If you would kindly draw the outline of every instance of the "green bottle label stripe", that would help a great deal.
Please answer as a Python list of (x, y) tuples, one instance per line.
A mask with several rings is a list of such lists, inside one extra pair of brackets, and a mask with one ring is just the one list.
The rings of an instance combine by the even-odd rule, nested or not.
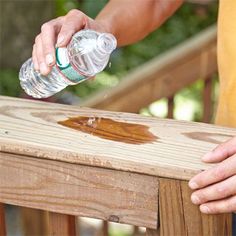
[(82, 80), (86, 80), (86, 77), (80, 74), (71, 66), (68, 56), (67, 52), (67, 48), (56, 48), (56, 62), (58, 67), (63, 75), (71, 81), (75, 83), (78, 83), (84, 81)]

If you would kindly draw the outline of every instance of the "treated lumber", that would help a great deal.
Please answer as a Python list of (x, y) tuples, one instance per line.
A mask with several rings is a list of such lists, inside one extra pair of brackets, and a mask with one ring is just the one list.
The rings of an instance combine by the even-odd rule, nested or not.
[(4, 204), (1, 204), (0, 202), (0, 235), (2, 236), (6, 236), (6, 228), (5, 215)]
[(145, 175), (109, 169), (86, 166), (59, 161), (36, 158), (7, 153), (0, 153), (0, 202), (58, 213), (77, 216), (84, 216), (106, 220), (114, 222), (125, 223), (152, 228), (156, 227), (158, 220), (157, 216), (158, 208), (158, 177)]
[(159, 189), (160, 223), (160, 236), (172, 235), (181, 236), (187, 235), (216, 236), (221, 236), (232, 235), (231, 231), (232, 227), (231, 223), (232, 221), (231, 214), (208, 215), (200, 213), (198, 206), (192, 204), (190, 200), (191, 192), (187, 182), (178, 180), (159, 178)]
[(159, 230), (150, 229), (146, 229), (146, 236), (160, 236), (159, 231)]
[[(30, 207), (30, 205), (27, 207), (19, 207), (21, 220), (22, 226), (22, 231), (24, 236), (41, 235), (46, 235), (48, 231), (47, 224), (47, 212), (41, 210), (31, 209), (33, 208), (27, 208)], [(8, 182), (6, 180), (4, 186), (8, 186)], [(2, 188), (0, 194), (1, 195), (4, 190)], [(15, 173), (12, 173), (12, 176), (15, 176)], [(0, 159), (0, 163), (2, 163), (1, 161)], [(0, 155), (1, 157), (1, 152)], [(0, 201), (1, 203), (1, 199)]]
[(217, 71), (216, 44), (216, 26), (214, 25), (205, 30), (193, 37), (183, 42), (183, 43), (145, 63), (129, 73), (122, 79), (118, 85), (113, 88), (109, 88), (102, 91), (87, 99), (79, 105), (95, 108), (107, 110), (138, 113), (141, 108), (146, 106), (155, 101), (164, 97), (171, 97), (181, 89), (193, 83), (199, 79), (206, 79)]
[(202, 121), (205, 123), (210, 123), (212, 119), (213, 107), (212, 95), (213, 85), (213, 81), (212, 76), (204, 81), (203, 98), (203, 117)]
[(48, 218), (49, 222), (48, 226), (49, 228), (49, 236), (74, 236), (76, 235), (76, 231), (75, 216), (60, 214), (52, 212), (49, 212)]
[[(35, 159), (40, 158), (87, 165), (146, 174), (155, 176), (189, 180), (192, 176), (201, 171), (209, 168), (214, 165), (201, 162), (201, 156), (215, 147), (220, 143), (236, 135), (236, 129), (217, 126), (207, 124), (172, 120), (168, 120), (134, 114), (96, 110), (72, 106), (32, 101), (1, 96), (0, 99), (0, 151), (34, 157)], [(74, 124), (79, 130), (67, 127), (58, 123), (72, 117), (75, 117)], [(77, 117), (91, 117), (91, 120), (82, 120), (81, 123), (77, 123)]]

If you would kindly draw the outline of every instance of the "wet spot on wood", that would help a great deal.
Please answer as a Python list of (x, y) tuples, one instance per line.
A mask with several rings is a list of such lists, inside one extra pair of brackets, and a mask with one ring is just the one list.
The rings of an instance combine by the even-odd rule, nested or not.
[(189, 138), (196, 140), (203, 141), (215, 144), (219, 144), (223, 142), (218, 139), (226, 138), (225, 139), (225, 140), (233, 137), (234, 136), (225, 134), (217, 133), (201, 132), (190, 132), (188, 133), (181, 133), (184, 135)]
[(99, 137), (104, 139), (132, 144), (140, 144), (151, 143), (159, 139), (149, 131), (149, 127), (145, 125), (129, 123), (118, 121), (113, 120), (108, 118), (92, 117), (78, 116), (80, 117), (73, 117), (66, 119), (68, 120), (59, 121), (58, 124), (80, 131), (86, 133)]

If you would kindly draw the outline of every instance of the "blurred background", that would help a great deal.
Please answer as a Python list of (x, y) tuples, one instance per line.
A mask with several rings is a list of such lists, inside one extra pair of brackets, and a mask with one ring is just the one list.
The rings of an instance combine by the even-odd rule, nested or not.
[[(198, 35), (202, 32), (216, 23), (217, 19), (218, 5), (218, 1), (210, 0), (187, 0), (184, 4), (164, 25), (140, 42), (126, 47), (117, 49), (112, 55), (110, 64), (104, 71), (97, 75), (95, 80), (90, 80), (77, 85), (69, 87), (64, 91), (46, 100), (46, 101), (80, 105), (86, 104), (86, 101), (100, 93), (102, 94), (104, 100), (109, 96), (101, 91), (112, 91), (120, 86), (132, 73), (140, 68), (144, 68), (148, 63), (156, 58), (161, 60), (162, 56), (166, 53), (171, 51), (180, 44), (184, 46), (186, 41)], [(79, 9), (91, 17), (94, 18), (107, 2), (107, 0), (0, 0), (0, 95), (30, 98), (25, 95), (20, 87), (18, 76), (19, 69), (23, 62), (31, 56), (31, 51), (35, 36), (40, 32), (40, 28), (43, 23), (58, 16), (64, 15), (70, 10), (74, 8)], [(191, 85), (185, 86), (180, 86), (176, 91), (174, 95), (168, 96), (163, 95), (161, 99), (139, 108), (137, 112), (145, 115), (172, 118), (186, 120), (212, 122), (218, 94), (218, 78), (217, 71), (213, 70), (207, 79), (211, 79), (210, 88), (207, 87), (206, 78), (197, 75)], [(15, 225), (9, 229), (12, 235), (21, 235), (17, 229), (18, 225), (14, 209), (8, 208), (7, 222)], [(110, 235), (129, 235), (133, 231), (133, 227), (121, 228), (115, 224), (109, 229)], [(86, 221), (85, 219), (84, 223), (87, 231), (83, 235), (95, 235), (92, 231), (88, 231), (90, 227), (86, 227), (88, 223), (96, 227), (102, 223), (98, 221)], [(210, 115), (204, 120), (204, 111), (207, 112), (211, 109)], [(144, 231), (135, 229), (137, 234)], [(211, 103), (204, 107), (204, 98), (206, 103)], [(204, 51), (201, 56), (204, 62)], [(196, 69), (188, 67), (189, 71)], [(193, 64), (193, 67), (200, 66)], [(145, 75), (143, 80), (145, 84)], [(180, 83), (176, 80), (176, 84)]]

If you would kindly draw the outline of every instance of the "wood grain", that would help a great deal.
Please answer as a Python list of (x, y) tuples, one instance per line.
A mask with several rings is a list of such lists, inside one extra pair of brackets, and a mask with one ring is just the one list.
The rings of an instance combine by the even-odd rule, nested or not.
[(159, 231), (159, 230), (150, 229), (146, 229), (146, 236), (160, 236)]
[[(47, 223), (47, 212), (40, 210), (29, 208), (23, 207), (19, 207), (21, 215), (20, 216), (21, 218), (23, 235), (26, 236), (46, 235), (47, 235), (48, 230)], [(3, 191), (0, 187), (0, 195)], [(7, 186), (7, 184), (9, 183), (5, 182), (5, 186)], [(12, 178), (14, 175), (13, 173)]]
[(33, 208), (65, 214), (79, 216), (84, 216), (102, 219), (115, 222), (125, 223), (152, 228), (155, 228), (157, 224), (158, 198), (158, 179), (155, 177), (100, 168), (79, 165), (55, 161), (9, 154), (5, 153), (1, 153), (0, 158), (0, 202)]
[(48, 221), (49, 219), (49, 226), (48, 224), (49, 230), (49, 236), (74, 236), (76, 235), (76, 231), (75, 216), (59, 214), (57, 213), (49, 212)]
[[(212, 149), (218, 144), (236, 135), (236, 129), (232, 129), (228, 128), (199, 123), (170, 120), (166, 120), (133, 114), (103, 111), (49, 103), (32, 101), (6, 97), (0, 97), (0, 151), (31, 156), (37, 158), (53, 159), (65, 162), (82, 164), (126, 171), (136, 172), (144, 174), (188, 180), (197, 173), (212, 166), (213, 165), (201, 163), (201, 156)], [(63, 126), (57, 123), (70, 117), (77, 117), (80, 116), (107, 118), (117, 121), (129, 124), (137, 124), (147, 126), (149, 131), (157, 137), (157, 141), (139, 145), (133, 144), (128, 144), (124, 142), (105, 139), (86, 133)], [(112, 136), (114, 126), (110, 130)]]
[(168, 104), (167, 102), (168, 109), (167, 118), (172, 119), (173, 119), (174, 115), (174, 97), (173, 96), (168, 98)]
[(232, 235), (231, 214), (209, 215), (205, 215), (200, 213), (198, 206), (192, 204), (190, 199), (191, 191), (186, 181), (173, 180), (160, 178), (159, 181), (159, 196), (160, 216), (160, 236), (173, 236), (171, 235), (179, 236), (189, 235), (210, 236), (225, 236)]
[(202, 121), (205, 123), (210, 123), (212, 118), (213, 108), (212, 96), (212, 92), (213, 88), (212, 89), (213, 84), (213, 80), (211, 77), (207, 79), (204, 82), (203, 99), (203, 117)]
[(88, 99), (82, 103), (82, 106), (97, 108), (107, 110), (129, 112), (133, 112), (137, 113), (140, 109), (161, 98), (173, 96), (176, 92), (198, 80), (200, 78), (205, 79), (217, 71), (216, 48), (216, 26), (213, 26), (195, 36), (163, 54), (160, 55), (135, 69), (129, 73), (122, 79), (119, 85), (105, 90)]
[(6, 229), (5, 214), (4, 205), (0, 203), (0, 236), (6, 236)]

